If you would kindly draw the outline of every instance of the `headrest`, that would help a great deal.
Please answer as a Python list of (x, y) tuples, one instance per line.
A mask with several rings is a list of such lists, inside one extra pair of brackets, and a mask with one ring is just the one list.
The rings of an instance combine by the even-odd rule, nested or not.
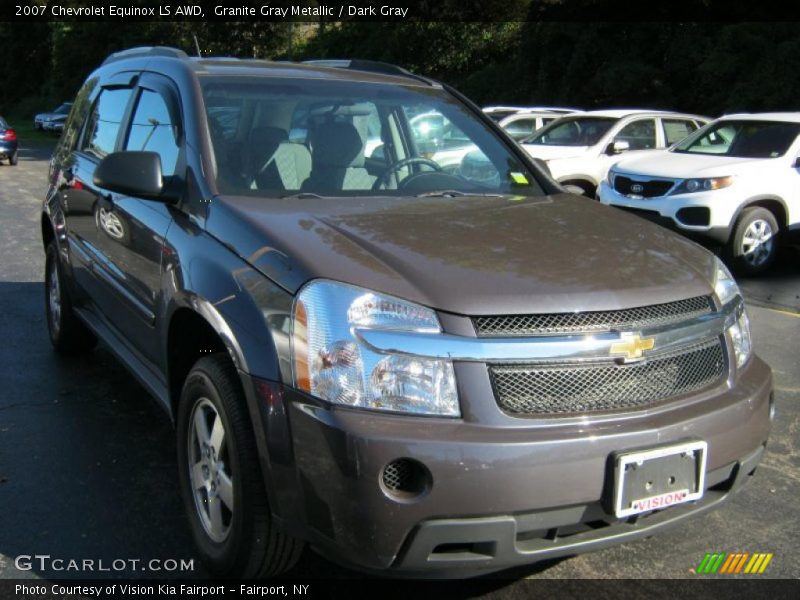
[(257, 155), (259, 159), (264, 159), (272, 155), (275, 151), (280, 143), (288, 140), (288, 134), (285, 130), (275, 127), (266, 126), (254, 128), (249, 132), (247, 143), (249, 151), (252, 155)]
[(365, 159), (364, 152), (364, 141), (355, 126), (346, 122), (327, 122), (316, 128), (313, 140), (313, 157), (315, 166), (334, 168), (363, 167)]

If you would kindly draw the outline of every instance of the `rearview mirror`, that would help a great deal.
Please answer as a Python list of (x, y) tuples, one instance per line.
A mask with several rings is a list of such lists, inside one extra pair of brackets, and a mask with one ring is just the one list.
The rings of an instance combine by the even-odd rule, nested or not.
[(628, 141), (616, 140), (607, 146), (606, 153), (610, 155), (619, 154), (627, 151), (630, 149), (630, 145)]
[(146, 151), (122, 151), (111, 153), (101, 160), (95, 171), (93, 179), (95, 185), (103, 189), (126, 195), (148, 199), (167, 201), (161, 196), (164, 189), (160, 157), (157, 153)]

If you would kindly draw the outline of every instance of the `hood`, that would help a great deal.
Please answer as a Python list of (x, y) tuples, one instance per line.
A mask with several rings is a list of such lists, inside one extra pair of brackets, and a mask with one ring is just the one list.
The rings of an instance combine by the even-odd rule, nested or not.
[(471, 315), (617, 309), (666, 302), (710, 293), (715, 258), (694, 243), (653, 224), (583, 197), (562, 194), (549, 197), (390, 198), (280, 199), (245, 197), (219, 197), (210, 203), (206, 226), (210, 233), (271, 279), (293, 293), (308, 280), (322, 278), (340, 281), (401, 297), (442, 311)]
[(533, 144), (522, 144), (522, 146), (530, 156), (547, 161), (555, 159), (567, 159), (580, 157), (585, 155), (589, 151), (589, 146), (560, 146)]
[(639, 175), (648, 175), (667, 178), (680, 179), (707, 177), (722, 177), (740, 173), (743, 168), (761, 169), (775, 159), (763, 159), (741, 158), (715, 155), (682, 153), (667, 151), (656, 152), (641, 156), (624, 159), (615, 164), (614, 170), (618, 172), (626, 172)]

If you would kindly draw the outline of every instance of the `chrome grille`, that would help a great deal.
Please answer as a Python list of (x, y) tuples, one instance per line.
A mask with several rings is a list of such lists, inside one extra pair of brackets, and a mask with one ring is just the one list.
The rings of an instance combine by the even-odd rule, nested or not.
[(561, 313), (474, 317), (473, 322), (478, 336), (487, 337), (526, 336), (601, 332), (624, 329), (639, 329), (676, 322), (712, 312), (711, 299), (705, 295), (668, 303), (619, 310), (569, 313)]
[(698, 391), (719, 382), (726, 374), (726, 361), (721, 338), (685, 347), (679, 351), (636, 363), (620, 364), (607, 362), (549, 365), (491, 365), (489, 371), (498, 404), (504, 411), (519, 415), (529, 415), (596, 412), (641, 407), (673, 397)]

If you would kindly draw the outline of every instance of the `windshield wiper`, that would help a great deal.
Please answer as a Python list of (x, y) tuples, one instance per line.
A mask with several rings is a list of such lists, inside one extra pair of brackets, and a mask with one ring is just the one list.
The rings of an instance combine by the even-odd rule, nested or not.
[(415, 195), (417, 198), (438, 197), (461, 197), (470, 196), (493, 197), (501, 197), (503, 194), (476, 192), (465, 192), (457, 190), (439, 190), (437, 191), (426, 192)]
[(280, 199), (314, 199), (312, 198), (321, 199), (328, 198), (328, 196), (325, 196), (311, 192), (298, 192), (298, 193), (281, 196), (280, 195)]

